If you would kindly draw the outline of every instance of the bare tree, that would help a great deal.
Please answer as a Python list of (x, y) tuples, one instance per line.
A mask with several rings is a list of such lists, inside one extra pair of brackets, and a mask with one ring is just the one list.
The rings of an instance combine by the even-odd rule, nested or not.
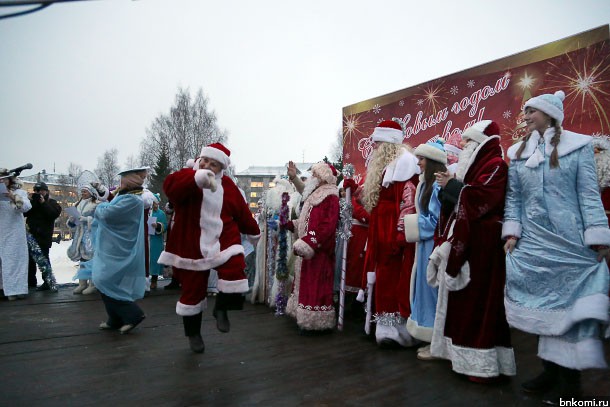
[(101, 183), (109, 187), (116, 186), (115, 179), (116, 175), (119, 171), (118, 158), (118, 150), (115, 148), (105, 151), (102, 157), (98, 158), (98, 162), (97, 166), (95, 170), (95, 174), (99, 177)]
[(140, 167), (140, 160), (133, 154), (127, 157), (124, 168), (126, 169), (130, 169)]
[(168, 114), (162, 114), (155, 118), (151, 124), (146, 130), (146, 136), (141, 144), (140, 158), (141, 162), (151, 165), (158, 163), (163, 152), (167, 152), (169, 156), (169, 167), (172, 171), (182, 168), (188, 159), (195, 158), (199, 155), (202, 147), (214, 142), (225, 142), (227, 138), (227, 132), (218, 127), (216, 114), (209, 107), (209, 101), (200, 88), (193, 100), (189, 90), (180, 88), (176, 94), (175, 101)]
[(83, 171), (83, 167), (80, 165), (73, 162), (70, 162), (68, 168), (68, 175), (71, 179), (71, 185), (74, 185), (75, 180), (76, 180)]
[(335, 162), (341, 162), (343, 157), (343, 136), (342, 129), (339, 129), (336, 134), (335, 142), (332, 144), (331, 149), (331, 160)]

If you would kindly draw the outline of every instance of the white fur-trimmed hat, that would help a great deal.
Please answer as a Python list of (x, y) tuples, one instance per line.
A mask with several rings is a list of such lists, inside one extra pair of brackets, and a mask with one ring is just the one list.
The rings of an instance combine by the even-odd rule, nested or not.
[(230, 151), (223, 144), (219, 143), (213, 143), (209, 145), (202, 148), (201, 152), (200, 157), (205, 157), (213, 159), (217, 161), (222, 165), (223, 169), (226, 169), (230, 164)]
[(402, 144), (404, 137), (402, 129), (399, 123), (391, 120), (381, 121), (374, 130), (371, 136), (372, 140), (376, 142), (386, 142), (396, 144)]
[(541, 111), (557, 121), (560, 125), (564, 118), (563, 101), (565, 98), (565, 93), (560, 90), (552, 94), (543, 94), (532, 98), (527, 101), (524, 106), (524, 111), (528, 106)]
[(329, 184), (333, 185), (337, 185), (337, 172), (335, 168), (331, 164), (324, 162), (318, 162), (311, 167), (311, 171), (314, 176), (318, 176), (321, 180)]
[(447, 154), (444, 148), (444, 143), (439, 140), (432, 142), (428, 142), (424, 144), (420, 144), (415, 150), (413, 154), (417, 156), (424, 157), (431, 160), (439, 162), (445, 165), (447, 164)]
[(473, 125), (462, 132), (461, 139), (470, 139), (478, 143), (482, 143), (486, 139), (491, 136), (500, 134), (500, 129), (498, 125), (494, 122), (490, 120), (483, 120), (473, 124)]

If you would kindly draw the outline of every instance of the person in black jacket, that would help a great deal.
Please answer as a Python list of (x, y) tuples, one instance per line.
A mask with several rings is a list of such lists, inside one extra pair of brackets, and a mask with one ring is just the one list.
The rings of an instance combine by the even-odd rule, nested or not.
[[(44, 256), (49, 260), (49, 253), (52, 243), (52, 236), (54, 228), (54, 223), (61, 213), (62, 209), (55, 199), (50, 198), (48, 186), (43, 182), (37, 182), (34, 187), (30, 200), (32, 205), (32, 209), (25, 213), (27, 225), (31, 234), (37, 242)], [(28, 278), (28, 283), (29, 287), (37, 287), (36, 268), (36, 264), (31, 255), (29, 259)], [(38, 288), (41, 290), (46, 290), (50, 288), (46, 282)]]

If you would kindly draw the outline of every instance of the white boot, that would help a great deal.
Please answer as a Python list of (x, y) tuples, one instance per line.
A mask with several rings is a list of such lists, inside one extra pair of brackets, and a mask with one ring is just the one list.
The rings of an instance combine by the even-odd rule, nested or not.
[(81, 294), (87, 287), (87, 280), (81, 279), (79, 279), (79, 285), (73, 290), (73, 294)]
[(97, 290), (92, 280), (89, 280), (89, 284), (87, 288), (84, 290), (82, 292), (83, 295), (87, 295), (95, 293)]

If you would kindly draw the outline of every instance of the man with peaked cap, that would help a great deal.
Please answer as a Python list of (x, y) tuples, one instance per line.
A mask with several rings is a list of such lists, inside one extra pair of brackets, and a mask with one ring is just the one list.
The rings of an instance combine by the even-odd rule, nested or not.
[(92, 260), (92, 281), (100, 292), (108, 315), (107, 321), (100, 324), (99, 328), (103, 330), (118, 329), (122, 335), (128, 333), (146, 317), (135, 301), (143, 298), (146, 284), (145, 267), (145, 237), (142, 232), (144, 225), (144, 204), (141, 197), (148, 167), (141, 167), (120, 172), (120, 186), (111, 202), (103, 202), (97, 206), (92, 227), (94, 231), (94, 249), (95, 255)]
[(500, 145), (499, 126), (491, 120), (484, 120), (474, 124), (462, 133), (462, 151), (459, 156), (455, 178), (448, 173), (436, 173), (436, 179), (442, 189), (439, 197), (443, 208), (436, 233), (437, 247), (431, 257), (428, 275), (431, 283), (439, 286), (439, 297), (430, 352), (432, 356), (450, 360), (454, 371), (468, 376), (471, 381), (481, 383), (492, 381), (503, 375), (515, 375), (516, 366), (503, 300), (504, 284), (506, 275), (501, 230), (508, 170)]
[(244, 248), (241, 244), (241, 232), (257, 240), (260, 230), (237, 186), (224, 172), (230, 163), (230, 151), (219, 142), (203, 147), (194, 168), (184, 168), (169, 175), (164, 182), (163, 189), (175, 209), (171, 237), (159, 259), (159, 263), (173, 267), (182, 286), (181, 296), (176, 306), (176, 313), (183, 317), (184, 331), (189, 340), (191, 350), (196, 353), (203, 353), (205, 348), (201, 333), (202, 312), (207, 306), (207, 282), (211, 268), (218, 271), (218, 289), (213, 314), (217, 321), (217, 329), (222, 332), (229, 332), (230, 328), (227, 311), (243, 309), (244, 295), (249, 288), (245, 270)]

